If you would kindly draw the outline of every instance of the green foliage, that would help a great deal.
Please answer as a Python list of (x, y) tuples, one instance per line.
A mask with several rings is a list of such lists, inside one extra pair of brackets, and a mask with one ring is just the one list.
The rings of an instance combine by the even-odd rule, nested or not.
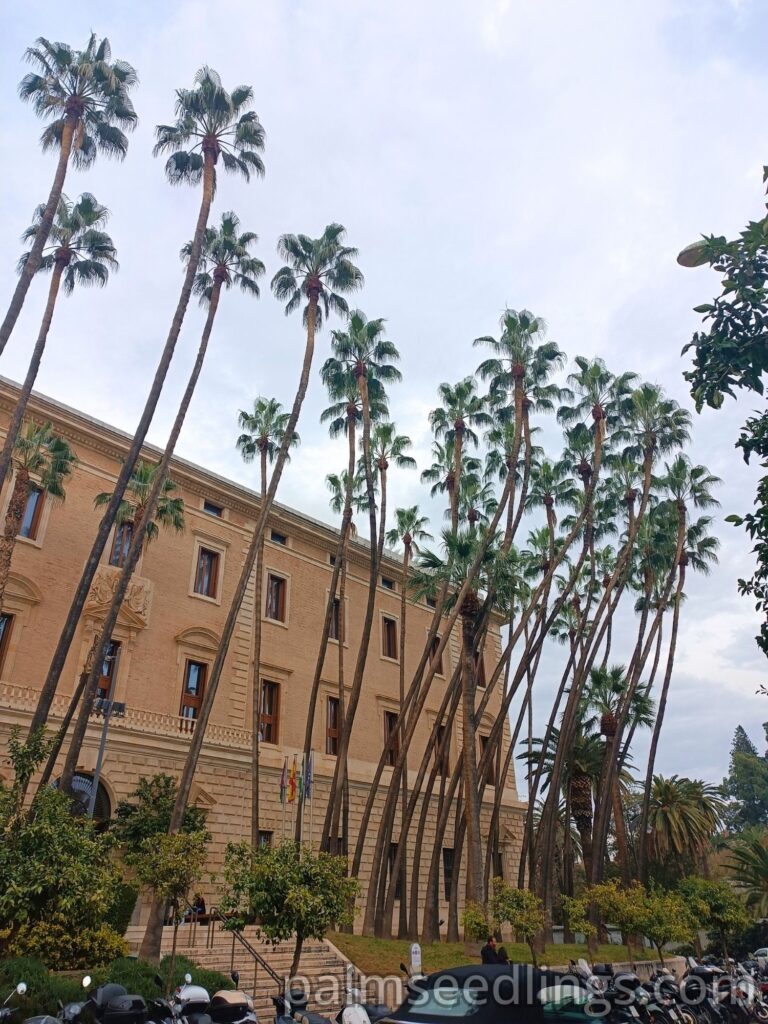
[[(735, 241), (728, 241), (723, 237), (705, 237), (698, 247), (699, 262), (708, 262), (722, 278), (720, 295), (711, 302), (697, 306), (695, 311), (702, 314), (708, 330), (696, 332), (684, 351), (694, 349), (693, 369), (685, 374), (698, 410), (706, 404), (716, 409), (721, 407), (726, 395), (733, 397), (742, 390), (761, 396), (765, 394), (765, 379), (768, 372), (768, 306), (766, 290), (768, 279), (768, 217), (748, 224)], [(754, 598), (757, 611), (768, 612), (768, 475), (764, 475), (758, 483), (754, 512), (727, 517), (736, 525), (743, 525), (754, 544), (757, 566), (752, 578), (739, 580), (739, 591)], [(768, 455), (768, 412), (762, 411), (746, 421), (737, 444), (747, 462), (753, 457), (764, 466)], [(768, 618), (767, 614), (756, 639), (761, 649), (768, 655)], [(764, 169), (764, 182), (768, 177), (768, 169)]]
[(532, 890), (515, 888), (499, 876), (493, 879), (493, 888), (489, 907), (492, 918), (498, 925), (509, 924), (512, 929), (530, 948), (533, 962), (536, 966), (536, 954), (533, 943), (535, 937), (543, 929), (545, 922), (545, 910), (541, 900)]
[(274, 847), (264, 846), (255, 851), (246, 843), (230, 844), (226, 852), (221, 903), (221, 912), (229, 916), (228, 926), (235, 929), (257, 919), (260, 932), (267, 938), (275, 942), (288, 939), (295, 933), (302, 941), (307, 938), (322, 939), (328, 930), (338, 925), (353, 922), (351, 907), (358, 892), (358, 880), (346, 876), (346, 858), (321, 853), (286, 841)]
[[(170, 776), (160, 773), (151, 777), (141, 778), (136, 788), (127, 799), (118, 803), (111, 831), (117, 843), (122, 847), (126, 862), (130, 863), (138, 855), (144, 840), (150, 837), (167, 833), (177, 793), (176, 781)], [(181, 831), (185, 833), (205, 832), (206, 810), (192, 805), (186, 809)]]
[[(24, 925), (34, 926), (38, 922), (54, 924), (77, 921), (76, 934), (99, 927), (119, 897), (120, 872), (110, 857), (111, 837), (98, 833), (90, 819), (78, 818), (71, 814), (68, 797), (49, 788), (38, 794), (27, 814), (18, 812), (19, 775), (11, 788), (0, 786), (0, 920), (5, 930), (0, 941), (0, 950), (13, 942), (16, 932)], [(11, 762), (23, 775), (44, 756), (45, 745), (38, 742), (30, 760), (15, 740), (11, 747)]]
[(663, 946), (675, 942), (689, 942), (693, 939), (696, 929), (696, 922), (683, 896), (678, 892), (659, 889), (653, 889), (645, 894), (639, 922), (639, 929), (654, 945), (663, 964)]
[(481, 905), (470, 902), (466, 906), (461, 919), (465, 939), (475, 941), (484, 941), (487, 937), (491, 929), (486, 908)]
[(83, 928), (73, 919), (58, 921), (39, 921), (21, 926), (14, 934), (7, 947), (8, 954), (13, 957), (33, 957), (43, 962), (52, 970), (73, 970), (91, 968), (107, 964), (127, 953), (128, 947), (121, 935), (112, 928), (105, 924), (90, 928)]
[[(112, 963), (104, 973), (99, 972), (95, 977), (100, 984), (107, 980), (123, 985), (129, 992), (143, 995), (147, 999), (158, 998), (158, 987), (154, 979), (158, 972), (165, 978), (168, 973), (171, 957), (167, 955), (158, 965), (149, 961), (128, 957), (119, 959)], [(235, 986), (229, 977), (218, 972), (201, 968), (186, 957), (177, 955), (172, 978), (172, 987), (182, 984), (186, 973), (192, 974), (195, 983), (207, 989), (210, 994), (220, 989), (231, 989)]]
[(726, 952), (732, 940), (744, 931), (749, 923), (749, 918), (743, 900), (730, 884), (723, 881), (714, 881), (695, 876), (683, 879), (678, 890), (688, 905), (692, 918), (701, 926), (712, 932)]
[(768, 758), (760, 755), (742, 727), (738, 726), (735, 732), (731, 750), (729, 773), (723, 785), (724, 791), (737, 803), (730, 809), (729, 823), (734, 830), (738, 831), (750, 826), (764, 826), (768, 824)]
[(124, 935), (133, 913), (139, 893), (139, 886), (132, 881), (122, 880), (116, 886), (115, 900), (106, 915), (105, 922), (119, 935)]
[(768, 911), (768, 841), (768, 834), (743, 837), (731, 844), (731, 858), (728, 866), (732, 878), (742, 890), (746, 898), (747, 905), (756, 915), (765, 916)]
[(143, 840), (134, 862), (138, 881), (151, 889), (160, 900), (171, 905), (177, 913), (183, 901), (187, 900), (191, 889), (202, 876), (206, 854), (207, 834), (203, 832), (181, 833), (151, 836)]

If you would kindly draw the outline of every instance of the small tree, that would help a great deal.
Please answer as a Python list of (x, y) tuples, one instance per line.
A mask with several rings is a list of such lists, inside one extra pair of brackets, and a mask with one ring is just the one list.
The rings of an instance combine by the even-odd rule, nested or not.
[(634, 966), (631, 940), (631, 936), (641, 930), (645, 912), (647, 893), (643, 886), (636, 882), (623, 889), (616, 878), (603, 883), (589, 887), (585, 894), (585, 900), (596, 909), (605, 924), (611, 923), (621, 930), (627, 947), (628, 961)]
[[(136, 788), (128, 797), (117, 804), (115, 815), (110, 830), (123, 852), (126, 863), (130, 864), (141, 853), (143, 841), (149, 837), (168, 833), (172, 810), (176, 799), (177, 787), (174, 779), (167, 774), (159, 773), (151, 777), (140, 779)], [(186, 833), (205, 832), (206, 810), (192, 805), (186, 809), (181, 831)]]
[(678, 890), (688, 906), (691, 917), (697, 921), (717, 938), (722, 946), (724, 955), (728, 957), (728, 948), (736, 937), (747, 928), (750, 919), (743, 900), (738, 893), (727, 882), (709, 880), (694, 876), (683, 879)]
[(639, 919), (639, 930), (652, 942), (658, 953), (662, 966), (664, 965), (663, 946), (671, 942), (690, 942), (695, 934), (696, 927), (689, 906), (679, 892), (655, 889), (646, 893), (642, 902), (642, 912)]
[(177, 935), (180, 922), (182, 905), (188, 901), (191, 889), (203, 874), (208, 836), (205, 832), (180, 833), (169, 835), (153, 835), (142, 841), (140, 850), (134, 858), (137, 876), (140, 882), (152, 890), (156, 898), (170, 905), (173, 910), (173, 941), (168, 974), (167, 989), (171, 990), (175, 967)]
[(263, 846), (254, 850), (248, 843), (230, 844), (227, 848), (220, 905), (222, 912), (229, 918), (225, 927), (238, 928), (257, 919), (260, 932), (274, 943), (296, 935), (296, 946), (290, 971), (291, 977), (296, 975), (304, 941), (308, 938), (322, 939), (328, 930), (338, 925), (353, 922), (351, 909), (359, 889), (357, 879), (346, 877), (346, 858), (315, 852), (308, 847), (301, 847), (289, 840), (274, 847)]
[(534, 943), (535, 936), (544, 928), (546, 918), (543, 904), (539, 897), (530, 890), (514, 888), (501, 878), (496, 876), (493, 880), (493, 891), (490, 903), (491, 916), (499, 926), (507, 922), (516, 934), (524, 940), (530, 949), (533, 965), (537, 967), (537, 958)]

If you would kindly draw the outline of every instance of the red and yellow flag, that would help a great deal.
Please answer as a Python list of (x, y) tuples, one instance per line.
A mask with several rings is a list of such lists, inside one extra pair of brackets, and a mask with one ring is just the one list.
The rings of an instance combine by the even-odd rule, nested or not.
[(288, 776), (288, 783), (287, 802), (290, 803), (295, 802), (297, 797), (297, 775), (298, 769), (296, 756), (294, 756), (293, 763)]

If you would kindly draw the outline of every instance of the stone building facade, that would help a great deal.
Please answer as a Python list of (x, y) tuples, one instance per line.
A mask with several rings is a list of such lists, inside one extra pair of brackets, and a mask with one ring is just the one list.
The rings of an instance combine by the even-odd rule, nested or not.
[[(125, 704), (125, 714), (110, 722), (99, 794), (99, 813), (108, 814), (144, 777), (160, 771), (179, 776), (199, 700), (257, 516), (258, 494), (181, 459), (175, 459), (171, 474), (185, 507), (185, 532), (164, 531), (145, 549), (113, 635), (113, 658), (103, 667), (102, 694)], [(14, 724), (26, 728), (97, 526), (96, 494), (111, 491), (130, 440), (124, 433), (38, 394), (30, 403), (30, 417), (51, 421), (79, 458), (63, 503), (33, 497), (14, 554), (0, 627), (0, 778), (8, 776), (7, 739)], [(267, 842), (289, 832), (295, 806), (279, 804), (279, 779), (285, 760), (301, 759), (309, 693), (316, 660), (338, 534), (332, 527), (276, 504), (266, 535), (263, 584), (261, 676), (265, 691), (261, 764), (261, 825)], [(220, 866), (226, 842), (250, 836), (251, 720), (252, 713), (254, 592), (253, 580), (240, 614), (203, 749), (192, 798), (209, 812), (211, 870)], [(353, 843), (370, 783), (398, 706), (401, 565), (396, 555), (384, 555), (369, 654), (350, 750), (350, 834)], [(122, 538), (112, 534), (94, 582), (56, 696), (51, 725), (59, 724), (114, 588)], [(337, 693), (338, 645), (331, 640), (325, 663), (313, 734), (315, 790), (311, 808), (313, 839), (317, 842), (334, 765), (333, 702)], [(351, 682), (368, 586), (367, 549), (363, 543), (352, 542), (344, 614), (347, 653), (344, 679)], [(520, 843), (522, 807), (510, 772), (503, 795), (498, 860), (508, 878), (515, 875)], [(413, 777), (459, 651), (458, 631), (451, 637), (414, 740)], [(421, 654), (433, 611), (424, 603), (408, 604), (406, 680), (410, 679)], [(92, 717), (78, 769), (86, 783), (94, 772), (103, 719)], [(500, 655), (499, 624), (492, 623), (483, 654), (485, 675), (489, 678)], [(0, 425), (3, 433), (18, 390), (15, 385), (0, 379)], [(481, 736), (489, 730), (502, 698), (500, 685), (479, 728)], [(451, 763), (455, 763), (460, 736), (460, 720), (451, 721)], [(440, 877), (441, 917), (447, 918), (445, 877)], [(487, 788), (483, 816), (489, 820), (494, 790)], [(371, 849), (364, 857), (360, 879), (364, 890)], [(445, 839), (444, 865), (450, 863), (451, 831)], [(305, 808), (305, 836), (310, 837), (310, 807)], [(143, 457), (156, 460), (160, 453), (148, 446)], [(430, 811), (426, 830), (433, 835), (435, 815)], [(4, 515), (10, 487), (0, 497)], [(210, 886), (205, 897), (215, 903), (215, 890)], [(431, 854), (430, 834), (423, 849)]]

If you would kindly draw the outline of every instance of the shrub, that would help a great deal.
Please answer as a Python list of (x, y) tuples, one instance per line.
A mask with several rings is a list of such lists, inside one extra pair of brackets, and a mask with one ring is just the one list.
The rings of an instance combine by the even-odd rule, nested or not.
[(118, 935), (124, 935), (130, 922), (139, 894), (139, 886), (135, 883), (123, 880), (117, 884), (114, 901), (105, 916), (105, 924), (109, 925)]
[(127, 945), (121, 936), (107, 925), (91, 928), (72, 927), (71, 923), (65, 924), (55, 921), (39, 921), (32, 924), (25, 924), (18, 929), (8, 945), (10, 956), (39, 958), (50, 970), (69, 970), (88, 969), (108, 964), (127, 953)]
[(463, 913), (462, 918), (462, 923), (464, 931), (465, 939), (476, 941), (484, 941), (490, 933), (490, 927), (488, 921), (486, 909), (481, 905), (474, 903), (469, 903)]
[[(167, 955), (159, 965), (143, 960), (127, 957), (116, 960), (104, 971), (100, 971), (95, 981), (102, 985), (106, 980), (122, 985), (131, 993), (141, 994), (147, 999), (157, 998), (160, 992), (154, 980), (158, 972), (165, 980), (169, 966), (169, 958)], [(217, 972), (201, 968), (185, 957), (178, 955), (174, 972), (173, 986), (182, 984), (186, 973), (192, 974), (195, 983), (205, 987), (211, 995), (217, 990), (235, 987), (230, 978)]]
[(0, 960), (0, 1002), (19, 981), (25, 981), (29, 989), (24, 997), (13, 995), (8, 1004), (18, 1007), (19, 1011), (12, 1016), (17, 1022), (29, 1017), (51, 1013), (60, 1001), (65, 1004), (83, 999), (83, 991), (79, 979), (50, 973), (41, 961), (32, 957), (20, 957)]

